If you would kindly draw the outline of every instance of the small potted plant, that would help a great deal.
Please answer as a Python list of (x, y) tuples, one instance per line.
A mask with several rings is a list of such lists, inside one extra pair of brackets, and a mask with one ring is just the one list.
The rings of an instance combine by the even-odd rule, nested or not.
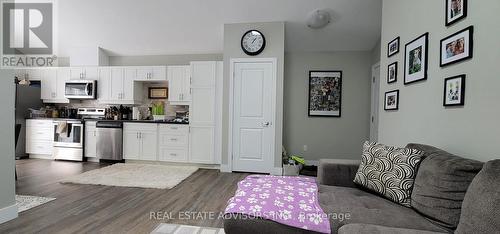
[(288, 156), (286, 160), (284, 160), (283, 171), (283, 175), (286, 176), (298, 176), (300, 171), (305, 163), (305, 159), (299, 156), (294, 155), (290, 157), (289, 158)]

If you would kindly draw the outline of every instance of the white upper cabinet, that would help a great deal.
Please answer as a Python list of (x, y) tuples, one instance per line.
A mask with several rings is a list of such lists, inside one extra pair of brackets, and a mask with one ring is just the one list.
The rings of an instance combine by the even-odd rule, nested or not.
[(169, 83), (169, 88), (168, 99), (171, 105), (188, 105), (191, 100), (190, 87), (190, 74), (191, 70), (190, 66), (167, 66), (167, 75)]
[(140, 81), (166, 81), (167, 79), (167, 73), (166, 66), (145, 66), (143, 67), (131, 67), (128, 69), (136, 69), (136, 76), (135, 80)]
[(134, 83), (136, 76), (136, 70), (125, 67), (100, 67), (98, 73), (98, 85), (97, 83), (98, 91), (97, 95), (99, 103), (114, 104), (140, 104), (142, 97), (142, 84), (138, 83)]
[(213, 61), (198, 61), (196, 62), (191, 62), (191, 87), (201, 88), (206, 87), (214, 87), (217, 73), (217, 62)]
[(104, 68), (99, 68), (98, 72), (97, 87), (97, 98), (99, 102), (106, 102), (110, 100), (111, 100), (111, 72), (112, 68), (102, 67)]
[(98, 78), (98, 72), (99, 68), (97, 67), (71, 67), (70, 70), (70, 79), (73, 80), (97, 80)]
[(70, 101), (65, 98), (65, 83), (69, 78), (69, 68), (47, 68), (39, 70), (41, 75), (40, 77), (41, 85), (41, 98), (44, 102), (49, 103), (67, 103)]

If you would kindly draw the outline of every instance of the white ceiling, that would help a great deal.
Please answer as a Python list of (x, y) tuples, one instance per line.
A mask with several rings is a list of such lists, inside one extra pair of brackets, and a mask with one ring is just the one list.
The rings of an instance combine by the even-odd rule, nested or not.
[[(223, 53), (223, 24), (236, 23), (285, 21), (286, 51), (329, 51), (372, 50), (380, 36), (381, 26), (381, 0), (219, 0), (58, 0), (59, 13), (58, 28), (59, 56), (68, 56), (68, 48), (75, 46), (99, 46), (107, 50), (113, 55), (149, 55)], [(333, 13), (334, 22), (322, 29), (316, 30), (307, 28), (305, 24), (307, 14), (313, 10), (327, 8)]]

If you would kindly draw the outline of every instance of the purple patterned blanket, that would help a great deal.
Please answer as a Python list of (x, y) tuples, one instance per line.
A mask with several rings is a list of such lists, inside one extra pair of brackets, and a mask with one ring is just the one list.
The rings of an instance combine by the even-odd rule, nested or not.
[(305, 177), (257, 175), (250, 175), (238, 183), (238, 188), (234, 197), (229, 199), (225, 214), (237, 213), (247, 215), (251, 217), (257, 217), (271, 220), (286, 225), (302, 229), (310, 230), (323, 233), (330, 233), (330, 225), (328, 216), (323, 211), (319, 205), (318, 200), (318, 190), (317, 185), (314, 179)]

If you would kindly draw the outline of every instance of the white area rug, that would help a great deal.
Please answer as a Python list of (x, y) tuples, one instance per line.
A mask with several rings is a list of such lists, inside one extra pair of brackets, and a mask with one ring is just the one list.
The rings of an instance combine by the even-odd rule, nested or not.
[(224, 229), (218, 228), (201, 227), (195, 226), (182, 225), (174, 224), (169, 224), (161, 223), (156, 229), (151, 232), (151, 234), (225, 234)]
[(49, 202), (54, 200), (57, 198), (41, 197), (34, 196), (20, 195), (16, 195), (15, 199), (18, 207), (18, 212), (22, 212), (33, 208)]
[(69, 178), (59, 182), (64, 183), (85, 184), (127, 187), (150, 188), (163, 189), (169, 189), (174, 187), (199, 169), (197, 167), (183, 166), (149, 165), (151, 164), (118, 163), (110, 166), (86, 172)]

